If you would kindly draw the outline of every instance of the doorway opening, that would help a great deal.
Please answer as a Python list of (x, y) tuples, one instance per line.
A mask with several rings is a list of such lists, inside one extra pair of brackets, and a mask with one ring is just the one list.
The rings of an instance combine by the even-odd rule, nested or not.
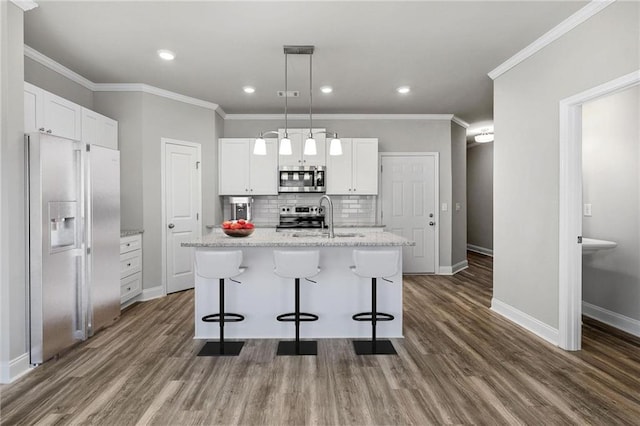
[(564, 349), (573, 351), (581, 349), (582, 307), (582, 229), (583, 208), (582, 185), (583, 180), (582, 165), (582, 110), (585, 103), (598, 99), (640, 84), (640, 70), (639, 70), (560, 101), (560, 113), (559, 120), (560, 128), (559, 143), (560, 153), (559, 205), (560, 215), (559, 238), (559, 346)]

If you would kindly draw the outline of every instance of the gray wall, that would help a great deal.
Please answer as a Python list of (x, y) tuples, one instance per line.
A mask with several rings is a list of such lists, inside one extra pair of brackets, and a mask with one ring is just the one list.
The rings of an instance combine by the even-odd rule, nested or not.
[[(217, 141), (214, 137), (215, 133), (216, 114), (213, 110), (199, 107), (150, 94), (143, 93), (143, 116), (142, 156), (142, 182), (144, 190), (142, 196), (143, 227), (145, 231), (143, 238), (143, 274), (144, 288), (160, 286), (162, 273), (161, 240), (165, 227), (161, 222), (161, 137), (201, 144), (202, 164), (202, 205), (212, 207), (217, 191), (210, 180), (213, 174), (217, 172), (217, 165), (214, 161), (217, 148)], [(203, 213), (202, 224), (206, 225), (217, 218), (207, 216)]]
[[(440, 211), (440, 266), (452, 266), (452, 167), (451, 151), (452, 147), (451, 120), (314, 120), (314, 128), (325, 128), (329, 131), (336, 132), (342, 137), (364, 137), (379, 138), (379, 152), (439, 152), (440, 161), (439, 170), (440, 188), (439, 189), (440, 203), (447, 203), (449, 207), (447, 212)], [(233, 119), (225, 121), (224, 137), (256, 137), (261, 131), (276, 130), (284, 126), (284, 120), (238, 120)], [(294, 128), (308, 127), (308, 120), (289, 120), (289, 127)]]
[[(452, 151), (451, 155), (452, 185), (452, 203), (451, 207), (452, 217), (452, 247), (451, 264), (455, 265), (467, 259), (467, 191), (466, 168), (467, 157), (466, 140), (466, 129), (453, 122), (451, 124), (451, 147)], [(460, 210), (456, 210), (456, 204), (460, 204)]]
[(468, 244), (491, 250), (493, 250), (493, 143), (472, 145), (467, 151), (467, 196), (468, 210), (467, 215), (468, 225), (467, 234)]
[(143, 97), (142, 92), (95, 92), (94, 97), (94, 105), (95, 111), (112, 118), (118, 122), (118, 141), (120, 153), (121, 193), (121, 229), (144, 229), (143, 212), (141, 206), (143, 191), (142, 175), (143, 165), (142, 141), (143, 135), (142, 117), (143, 105), (142, 101)]
[(37, 62), (25, 56), (24, 59), (24, 80), (54, 94), (90, 109), (93, 109), (93, 92), (85, 87), (52, 70)]
[(24, 131), (24, 120), (23, 11), (12, 3), (3, 1), (0, 5), (0, 84), (1, 122), (0, 133), (1, 211), (0, 233), (1, 237), (0, 277), (0, 361), (1, 373), (6, 373), (10, 361), (27, 352), (27, 289), (26, 258), (26, 235)]
[(583, 217), (583, 236), (614, 241), (619, 245), (614, 249), (583, 257), (583, 300), (589, 303), (628, 317), (640, 320), (640, 190), (640, 87), (636, 86), (621, 92), (583, 105), (583, 129), (582, 138), (583, 160), (583, 202), (592, 204), (592, 217)]
[(559, 101), (565, 98), (639, 69), (639, 2), (616, 2), (499, 77), (494, 82), (494, 120), (495, 126), (494, 167), (494, 298), (554, 328), (558, 327), (559, 199)]

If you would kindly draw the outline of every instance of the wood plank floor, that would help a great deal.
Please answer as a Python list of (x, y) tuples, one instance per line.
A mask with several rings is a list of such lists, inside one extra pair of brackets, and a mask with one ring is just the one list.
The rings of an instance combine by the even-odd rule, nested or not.
[(172, 425), (193, 424), (294, 425), (433, 424), (640, 424), (640, 340), (585, 319), (583, 352), (563, 352), (490, 311), (492, 258), (469, 253), (470, 268), (453, 276), (405, 276), (405, 339), (394, 340), (399, 356), (356, 357), (348, 340), (321, 340), (317, 357), (276, 357), (276, 340), (249, 340), (238, 358), (196, 358), (202, 343), (193, 340), (193, 291), (188, 291), (134, 306), (125, 312), (115, 325), (56, 360), (50, 361), (15, 383), (1, 387), (0, 416), (2, 424), (37, 424)]

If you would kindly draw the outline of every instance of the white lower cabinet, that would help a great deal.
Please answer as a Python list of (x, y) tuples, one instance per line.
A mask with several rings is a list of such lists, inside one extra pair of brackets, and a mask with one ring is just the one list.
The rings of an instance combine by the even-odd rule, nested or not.
[(128, 301), (142, 292), (142, 246), (141, 244), (142, 234), (130, 235), (132, 236), (121, 237), (120, 244), (120, 264), (121, 304)]

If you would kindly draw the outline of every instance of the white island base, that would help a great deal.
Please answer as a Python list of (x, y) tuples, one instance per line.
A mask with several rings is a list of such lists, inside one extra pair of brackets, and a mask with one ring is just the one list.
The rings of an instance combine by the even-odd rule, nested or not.
[[(293, 339), (295, 335), (294, 323), (290, 322), (278, 322), (275, 316), (294, 311), (294, 280), (282, 278), (274, 274), (273, 250), (320, 250), (320, 273), (312, 278), (316, 284), (302, 279), (300, 283), (300, 301), (301, 311), (318, 315), (320, 320), (313, 322), (302, 322), (300, 328), (301, 338), (365, 338), (371, 336), (371, 323), (352, 319), (353, 314), (371, 311), (371, 279), (358, 277), (348, 268), (353, 265), (352, 256), (353, 249), (400, 251), (398, 273), (390, 279), (392, 283), (377, 279), (377, 310), (395, 316), (393, 321), (378, 322), (377, 333), (379, 337), (402, 338), (402, 245), (359, 247), (350, 246), (262, 247), (208, 247), (197, 244), (188, 244), (198, 250), (243, 250), (243, 265), (249, 269), (235, 278), (241, 284), (225, 279), (225, 311), (245, 316), (244, 322), (225, 323), (225, 339), (277, 338), (282, 339)], [(195, 339), (219, 339), (219, 324), (202, 322), (203, 316), (219, 312), (219, 280), (208, 280), (196, 275), (195, 288)]]

